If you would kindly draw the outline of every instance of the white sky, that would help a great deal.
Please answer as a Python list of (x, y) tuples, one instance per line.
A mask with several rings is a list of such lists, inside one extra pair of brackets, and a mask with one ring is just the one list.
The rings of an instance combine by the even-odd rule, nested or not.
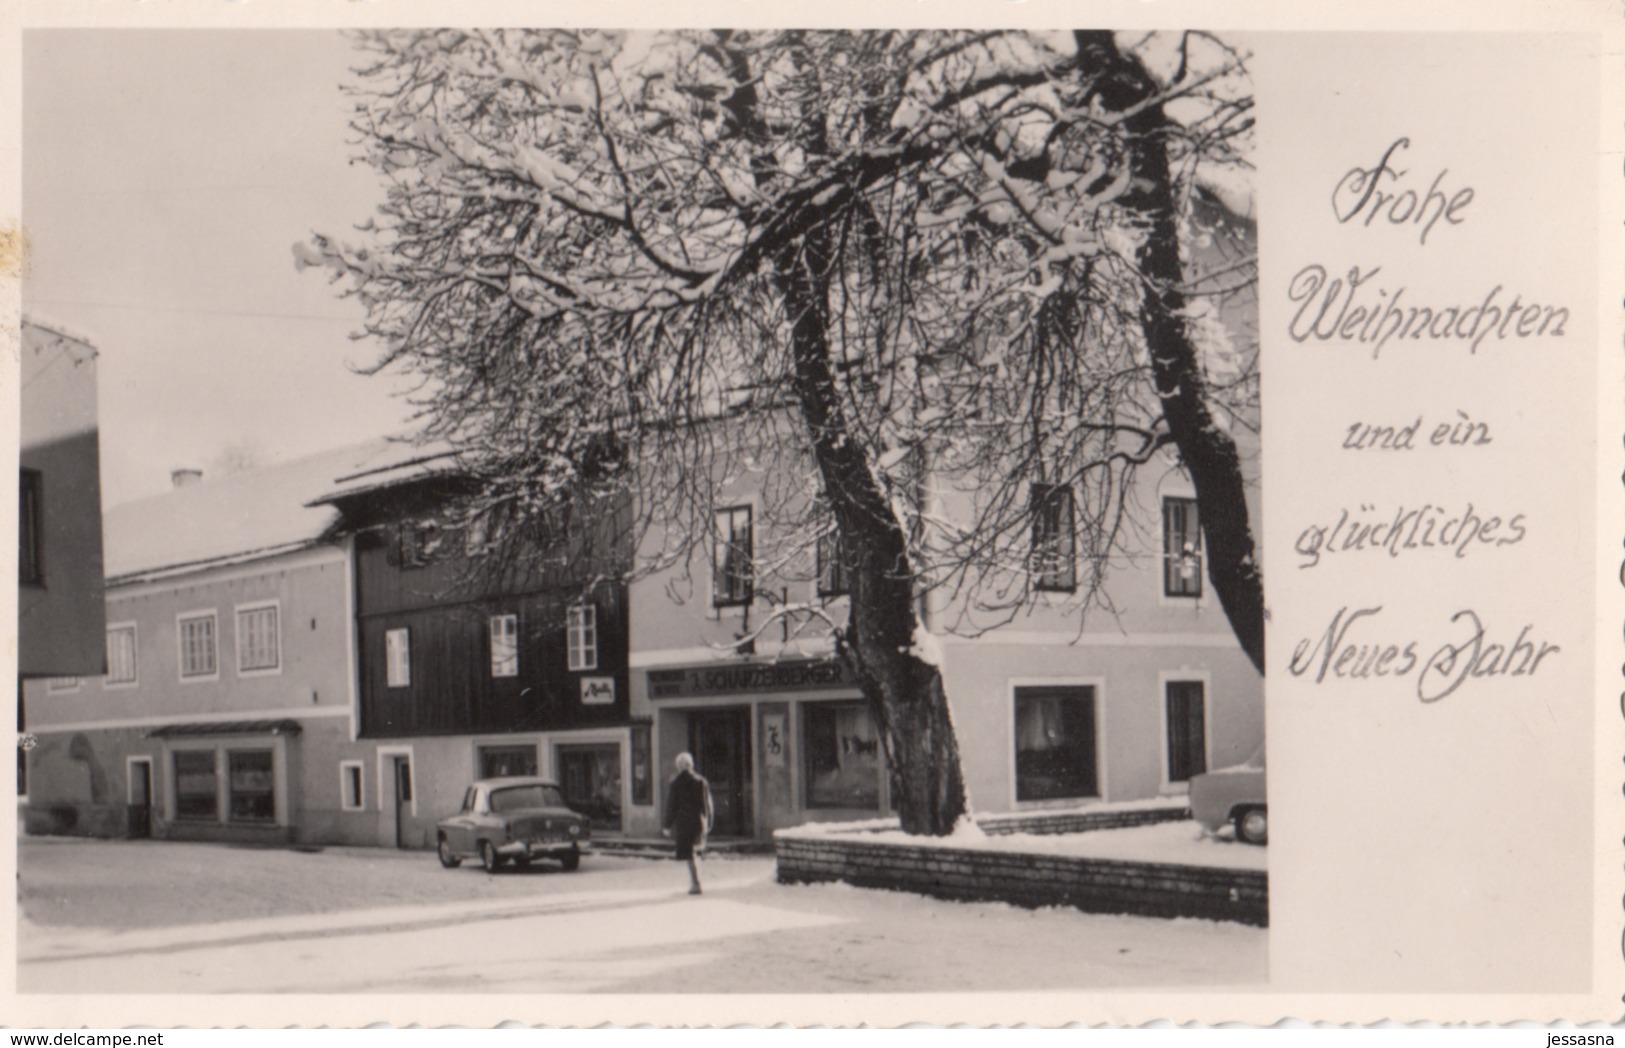
[(374, 349), (347, 337), (360, 326), (360, 305), (340, 299), (319, 271), (295, 272), (290, 246), (316, 230), (342, 235), (370, 214), (382, 192), (372, 169), (349, 163), (348, 102), (339, 90), (356, 58), (347, 39), (329, 31), (51, 30), (24, 33), (24, 219), (32, 250), (22, 300), (29, 315), (91, 337), (98, 347), (104, 506), (164, 490), (176, 466), (215, 467), (225, 451), (247, 449), (261, 465), (404, 429), (411, 406), (391, 395), (409, 385), (401, 376), (360, 377), (350, 369), (373, 360)]

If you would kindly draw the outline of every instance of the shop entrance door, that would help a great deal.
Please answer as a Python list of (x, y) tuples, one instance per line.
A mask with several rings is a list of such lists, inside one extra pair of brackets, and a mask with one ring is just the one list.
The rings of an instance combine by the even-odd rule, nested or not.
[(709, 781), (713, 797), (714, 817), (713, 833), (718, 836), (747, 836), (751, 830), (747, 798), (750, 782), (749, 709), (735, 709), (699, 711), (690, 715), (690, 751), (694, 756), (697, 771)]

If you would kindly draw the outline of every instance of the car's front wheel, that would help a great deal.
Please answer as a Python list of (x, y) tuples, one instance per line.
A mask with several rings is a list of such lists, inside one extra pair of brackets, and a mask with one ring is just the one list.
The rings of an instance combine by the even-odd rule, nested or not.
[(501, 864), (501, 860), (493, 844), (489, 841), (481, 841), (479, 849), (482, 866), (487, 873), (494, 873)]
[(560, 859), (563, 871), (567, 872), (571, 872), (575, 871), (579, 868), (581, 860), (581, 855), (579, 851), (573, 851), (563, 854)]
[(1267, 818), (1266, 809), (1262, 806), (1245, 808), (1235, 814), (1234, 821), (1237, 839), (1251, 844), (1260, 845), (1267, 845)]
[(439, 838), (437, 850), (440, 863), (443, 867), (450, 869), (459, 867), (462, 860), (454, 854), (446, 837), (442, 834)]

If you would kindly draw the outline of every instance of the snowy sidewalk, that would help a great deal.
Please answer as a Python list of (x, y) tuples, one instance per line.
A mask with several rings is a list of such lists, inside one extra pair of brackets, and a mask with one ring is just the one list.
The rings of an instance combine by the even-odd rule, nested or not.
[[(523, 899), (506, 899), (432, 905), (404, 906), (299, 916), (260, 918), (154, 929), (120, 930), (44, 927), (19, 915), (18, 962), (76, 960), (205, 947), (236, 946), (266, 941), (405, 931), (647, 904), (685, 894), (684, 890), (648, 889), (612, 891), (585, 891)], [(709, 887), (715, 892), (764, 882), (763, 876), (715, 878)]]

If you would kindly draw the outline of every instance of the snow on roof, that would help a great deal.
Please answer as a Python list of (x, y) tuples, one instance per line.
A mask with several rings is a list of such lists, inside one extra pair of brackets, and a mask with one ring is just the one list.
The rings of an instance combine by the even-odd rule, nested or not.
[(335, 478), (335, 483), (308, 504), (314, 507), (331, 503), (347, 497), (388, 488), (405, 482), (456, 472), (455, 453), (448, 444), (440, 443), (408, 449), (411, 453), (401, 458), (378, 462), (358, 471)]
[(126, 581), (252, 559), (303, 548), (318, 541), (339, 516), (335, 508), (315, 501), (332, 490), (339, 479), (377, 471), (398, 471), (403, 463), (423, 461), (427, 449), (407, 442), (380, 438), (257, 470), (179, 487), (163, 494), (117, 506), (105, 512), (103, 529), (105, 566), (109, 582)]
[(22, 317), (22, 326), (36, 328), (81, 344), (91, 349), (93, 355), (99, 343), (98, 339), (79, 330), (69, 328), (53, 320), (42, 318), (32, 312), (25, 312)]

